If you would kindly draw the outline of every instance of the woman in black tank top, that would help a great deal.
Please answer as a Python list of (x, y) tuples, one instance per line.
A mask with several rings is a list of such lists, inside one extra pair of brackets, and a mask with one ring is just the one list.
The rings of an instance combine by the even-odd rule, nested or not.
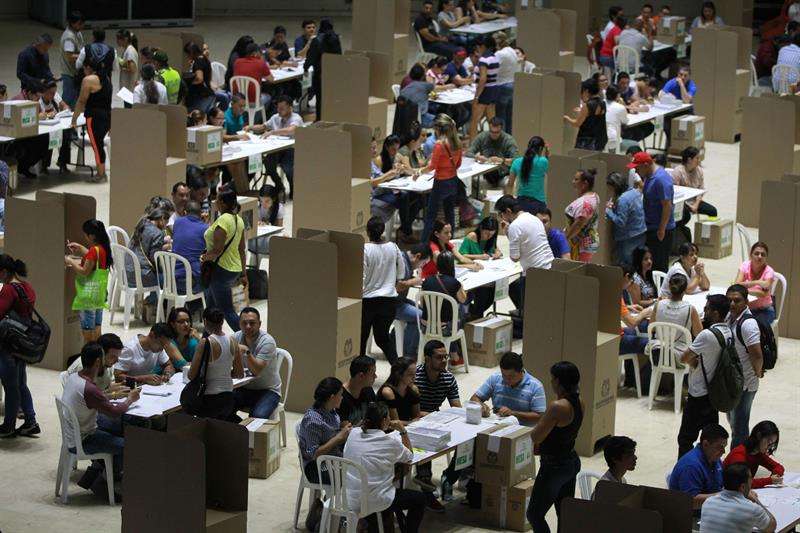
[(557, 399), (549, 404), (546, 411), (533, 431), (533, 442), (540, 445), (540, 467), (537, 474), (527, 512), (527, 517), (533, 528), (534, 533), (549, 533), (550, 529), (544, 517), (554, 504), (560, 519), (560, 507), (562, 499), (574, 496), (577, 475), (581, 467), (580, 460), (574, 450), (575, 442), (582, 423), (584, 410), (579, 394), (578, 387), (580, 379), (578, 368), (572, 362), (562, 361), (551, 366), (551, 384), (557, 395)]
[(93, 150), (97, 169), (97, 175), (89, 179), (90, 182), (98, 183), (106, 180), (105, 168), (106, 154), (104, 146), (104, 138), (110, 130), (111, 105), (112, 97), (112, 84), (108, 75), (100, 66), (96, 58), (87, 58), (83, 68), (85, 76), (82, 81), (79, 97), (73, 113), (72, 128), (76, 126), (79, 115), (82, 111), (86, 120), (86, 127)]
[(603, 151), (608, 140), (606, 121), (606, 104), (600, 93), (600, 89), (596, 80), (588, 79), (581, 83), (581, 99), (583, 103), (575, 119), (565, 115), (564, 119), (578, 129), (575, 148), (598, 151)]

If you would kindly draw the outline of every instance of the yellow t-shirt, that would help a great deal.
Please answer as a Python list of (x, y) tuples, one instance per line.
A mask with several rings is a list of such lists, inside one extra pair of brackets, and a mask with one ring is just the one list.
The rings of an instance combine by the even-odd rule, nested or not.
[(244, 228), (244, 223), (242, 219), (239, 215), (234, 215), (229, 213), (225, 213), (216, 219), (205, 232), (204, 235), (207, 250), (213, 249), (213, 235), (216, 228), (219, 227), (226, 233), (225, 242), (227, 244), (233, 234), (234, 236), (232, 241), (218, 261), (218, 266), (230, 272), (242, 272), (242, 263), (239, 252), (239, 243), (242, 239)]

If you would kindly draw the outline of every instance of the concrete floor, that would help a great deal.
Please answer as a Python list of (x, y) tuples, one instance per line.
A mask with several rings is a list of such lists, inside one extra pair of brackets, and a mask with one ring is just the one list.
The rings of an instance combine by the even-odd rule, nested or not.
[[(58, 421), (52, 397), (61, 393), (57, 372), (34, 367), (29, 369), (28, 379), (42, 431), (40, 438), (0, 440), (0, 529), (6, 533), (51, 531), (57, 528), (62, 533), (119, 530), (120, 507), (111, 507), (72, 483), (69, 504), (65, 506), (55, 500), (53, 491), (60, 439)], [(646, 398), (638, 399), (629, 390), (621, 391), (617, 402), (616, 433), (629, 436), (638, 442), (638, 468), (627, 477), (630, 483), (664, 486), (664, 473), (674, 464), (680, 415), (673, 414), (671, 399), (658, 403), (649, 412)], [(768, 418), (776, 422), (783, 432), (777, 458), (790, 470), (800, 469), (800, 429), (797, 424), (800, 402), (798, 358), (800, 342), (781, 338), (779, 365), (767, 374), (753, 407), (752, 423)], [(251, 532), (291, 531), (299, 470), (296, 444), (291, 436), (288, 448), (283, 451), (281, 469), (267, 480), (251, 480), (248, 525)], [(738, 145), (708, 143), (705, 163), (708, 200), (717, 206), (722, 217), (735, 218)], [(239, 34), (250, 33), (260, 41), (268, 38), (276, 20), (250, 19), (203, 19), (196, 29), (210, 41), (213, 59), (224, 59)], [(0, 56), (0, 83), (6, 83), (13, 94), (18, 87), (14, 78), (15, 53), (35, 35), (47, 29), (30, 21), (16, 22), (1, 21), (0, 28), (7, 53)], [(92, 195), (98, 200), (98, 218), (108, 220), (108, 184), (85, 184), (77, 174), (64, 178), (53, 176), (40, 178), (35, 185), (25, 184), (21, 192), (28, 196), (36, 187)], [(444, 515), (427, 514), (423, 527), (424, 531), (489, 531), (475, 526), (477, 514), (454, 502)], [(725, 285), (733, 281), (740, 259), (736, 240), (733, 257), (705, 261), (713, 284)], [(466, 400), (492, 371), (474, 366), (469, 374), (457, 374), (462, 400)], [(119, 325), (109, 326), (106, 316), (104, 330), (119, 333), (124, 339), (147, 330), (135, 322), (127, 333)], [(605, 469), (602, 453), (590, 458), (582, 458), (583, 469), (602, 473)], [(388, 376), (388, 363), (378, 361), (378, 385)], [(349, 22), (336, 24), (346, 44), (349, 40)], [(282, 20), (292, 35), (299, 24), (297, 20)], [(301, 415), (288, 412), (288, 426), (292, 428)], [(446, 466), (443, 459), (437, 461), (434, 469), (437, 474)], [(265, 301), (257, 305), (265, 316), (268, 310)], [(287, 226), (292, 225), (290, 204), (287, 208)], [(516, 341), (514, 349), (521, 352), (521, 341)], [(555, 527), (555, 513), (551, 511), (550, 522)], [(503, 238), (500, 245), (507, 249), (507, 241)]]

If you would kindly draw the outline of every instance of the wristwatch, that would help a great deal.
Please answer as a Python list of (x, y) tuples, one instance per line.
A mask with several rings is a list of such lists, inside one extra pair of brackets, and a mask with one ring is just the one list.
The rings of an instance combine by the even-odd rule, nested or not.
[(407, 431), (408, 430), (404, 429), (400, 431), (399, 430), (399, 434), (402, 436), (403, 436), (407, 435)]

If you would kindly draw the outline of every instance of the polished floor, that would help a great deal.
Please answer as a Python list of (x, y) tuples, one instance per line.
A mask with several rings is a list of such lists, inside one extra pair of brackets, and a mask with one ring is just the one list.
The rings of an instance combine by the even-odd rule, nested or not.
[[(39, 439), (20, 438), (0, 441), (0, 530), (9, 533), (40, 532), (57, 530), (63, 533), (118, 531), (120, 522), (120, 507), (111, 507), (72, 483), (69, 504), (64, 506), (54, 498), (55, 473), (60, 443), (60, 433), (52, 396), (61, 394), (57, 371), (29, 368), (28, 378), (42, 432)], [(645, 398), (638, 399), (629, 390), (621, 391), (617, 402), (616, 434), (631, 436), (638, 444), (638, 467), (628, 475), (628, 482), (662, 487), (665, 475), (674, 462), (680, 416), (673, 413), (671, 400), (657, 403), (650, 412)], [(791, 471), (800, 469), (800, 429), (797, 422), (800, 411), (800, 369), (798, 363), (800, 342), (781, 338), (779, 365), (764, 378), (753, 406), (752, 423), (768, 418), (775, 421), (783, 432), (777, 458)], [(251, 533), (292, 531), (292, 519), (299, 472), (296, 443), (290, 436), (279, 471), (267, 480), (250, 480), (248, 524)], [(722, 217), (734, 218), (738, 169), (738, 145), (708, 143), (705, 163), (708, 200), (717, 206)], [(214, 60), (224, 59), (236, 38), (243, 33), (251, 33), (260, 41), (267, 39), (276, 23), (286, 24), (292, 34), (299, 25), (299, 20), (250, 19), (203, 19), (196, 29), (209, 40)], [(0, 55), (0, 83), (6, 83), (13, 95), (18, 87), (14, 78), (16, 52), (35, 35), (47, 29), (37, 23), (1, 21), (0, 28), (5, 54)], [(63, 178), (52, 175), (23, 186), (22, 193), (29, 196), (36, 187), (92, 195), (98, 200), (98, 218), (108, 220), (108, 184), (85, 184), (77, 174)], [(444, 514), (427, 514), (422, 530), (448, 532), (489, 531), (476, 526), (479, 514), (453, 502)], [(733, 257), (705, 261), (713, 284), (726, 285), (733, 280), (741, 257), (735, 245)], [(467, 400), (492, 370), (473, 366), (469, 374), (457, 374), (462, 400)], [(583, 469), (602, 473), (605, 469), (602, 453), (590, 458), (581, 458)], [(108, 326), (106, 317), (104, 331), (118, 332), (124, 339), (146, 330), (135, 323), (127, 333), (120, 325)], [(378, 384), (388, 376), (388, 364), (378, 361)], [(349, 42), (349, 23), (336, 22), (345, 42)], [(288, 422), (291, 428), (301, 415), (289, 412)], [(437, 476), (446, 465), (440, 459), (433, 468)], [(287, 225), (291, 225), (291, 206), (287, 206)], [(555, 512), (550, 512), (550, 524), (555, 527)], [(267, 315), (266, 301), (257, 306)], [(521, 341), (516, 341), (515, 350), (522, 351)], [(501, 238), (501, 246), (507, 250), (507, 241)]]

